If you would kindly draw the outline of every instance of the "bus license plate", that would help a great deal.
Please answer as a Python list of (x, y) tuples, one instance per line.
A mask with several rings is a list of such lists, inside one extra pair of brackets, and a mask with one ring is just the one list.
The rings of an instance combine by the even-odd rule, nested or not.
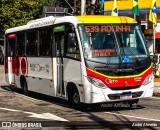
[(122, 94), (124, 95), (120, 95), (120, 99), (131, 99), (132, 98), (132, 94)]

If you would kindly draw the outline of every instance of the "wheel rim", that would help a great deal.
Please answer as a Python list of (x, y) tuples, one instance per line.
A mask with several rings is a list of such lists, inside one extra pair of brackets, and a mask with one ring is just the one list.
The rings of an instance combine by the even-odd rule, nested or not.
[(80, 102), (79, 95), (78, 93), (74, 93), (73, 97), (73, 101), (76, 105), (77, 104)]

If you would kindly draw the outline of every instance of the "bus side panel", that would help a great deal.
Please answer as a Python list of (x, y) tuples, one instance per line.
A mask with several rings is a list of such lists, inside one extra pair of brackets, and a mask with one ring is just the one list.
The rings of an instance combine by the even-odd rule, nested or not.
[(28, 76), (31, 77), (35, 77), (48, 79), (52, 79), (52, 59), (50, 58), (32, 57), (34, 58), (31, 57), (29, 57), (27, 58), (28, 62), (27, 60), (28, 64)]
[(20, 68), (19, 58), (17, 57), (5, 57), (5, 66), (4, 64), (5, 68), (6, 80), (7, 83), (11, 84), (9, 85), (16, 84), (16, 77), (19, 76), (19, 72)]
[(79, 92), (81, 102), (84, 102), (84, 95), (82, 94), (85, 94), (81, 91), (85, 91), (82, 89), (84, 89), (82, 85), (82, 77), (81, 62), (79, 61), (66, 58), (63, 59), (64, 75), (64, 79), (65, 89), (66, 91), (66, 86), (68, 82), (71, 82), (75, 84)]
[(77, 84), (81, 84), (82, 83), (81, 76), (81, 70), (80, 61), (72, 60), (73, 59), (64, 58), (64, 81), (68, 82), (72, 82)]
[(51, 96), (55, 96), (54, 81), (52, 80), (46, 79), (42, 78), (44, 79), (36, 77), (35, 77), (27, 77), (28, 89), (31, 91), (47, 95)]
[(54, 81), (53, 77), (54, 73), (53, 70), (54, 66), (53, 59), (51, 58), (42, 58), (38, 57), (38, 58), (35, 57), (31, 58), (33, 57), (29, 57), (27, 58), (28, 66), (28, 74), (27, 76), (28, 90), (44, 94), (52, 96), (55, 96)]

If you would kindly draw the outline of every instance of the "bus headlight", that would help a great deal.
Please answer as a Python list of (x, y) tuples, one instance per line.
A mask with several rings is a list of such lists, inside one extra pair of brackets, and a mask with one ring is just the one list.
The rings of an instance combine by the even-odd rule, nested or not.
[(151, 74), (147, 76), (143, 83), (143, 85), (146, 85), (150, 83), (153, 78), (153, 74)]
[(87, 76), (88, 81), (95, 86), (101, 88), (106, 88), (106, 86), (101, 80), (91, 77)]

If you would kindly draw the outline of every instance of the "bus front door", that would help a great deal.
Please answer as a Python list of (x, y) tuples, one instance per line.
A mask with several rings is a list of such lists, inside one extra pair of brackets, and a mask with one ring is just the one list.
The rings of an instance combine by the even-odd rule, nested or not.
[(10, 85), (15, 84), (15, 72), (14, 72), (16, 68), (15, 67), (16, 63), (15, 50), (16, 39), (16, 35), (14, 34), (10, 34), (8, 37), (8, 50), (7, 48), (8, 55), (7, 53), (8, 57), (8, 77), (9, 83)]
[(57, 64), (57, 90), (56, 95), (57, 97), (61, 97), (63, 98), (65, 97), (64, 84), (64, 80), (63, 67), (63, 63), (64, 47), (64, 32), (59, 32), (55, 33), (55, 35), (56, 48)]

